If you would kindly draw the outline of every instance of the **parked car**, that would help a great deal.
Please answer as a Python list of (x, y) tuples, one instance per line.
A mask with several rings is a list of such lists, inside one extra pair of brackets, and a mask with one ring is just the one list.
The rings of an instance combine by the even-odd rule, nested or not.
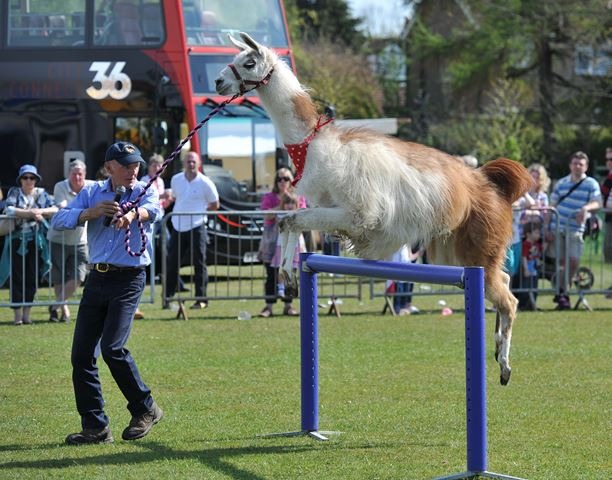
[[(210, 241), (207, 251), (207, 264), (248, 264), (258, 262), (257, 252), (261, 238), (263, 225), (263, 217), (249, 215), (248, 211), (259, 210), (259, 202), (253, 202), (250, 198), (246, 184), (237, 181), (230, 172), (217, 165), (211, 164), (203, 164), (203, 171), (214, 183), (218, 191), (220, 199), (220, 214), (208, 216), (208, 230)], [(244, 214), (223, 214), (222, 211), (244, 211)]]

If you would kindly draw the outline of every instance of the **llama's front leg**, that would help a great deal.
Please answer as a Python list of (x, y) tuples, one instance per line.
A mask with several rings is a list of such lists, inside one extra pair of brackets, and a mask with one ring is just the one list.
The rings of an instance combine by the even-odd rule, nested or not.
[(298, 295), (298, 286), (297, 277), (294, 273), (293, 268), (295, 251), (299, 241), (300, 232), (286, 231), (281, 231), (281, 257), (280, 274), (284, 284), (286, 296), (295, 297)]
[(338, 230), (346, 232), (350, 232), (354, 227), (351, 216), (344, 210), (340, 208), (310, 208), (308, 209), (301, 209), (284, 216), (279, 222), (279, 228), (282, 236), (281, 241), (282, 251), (281, 274), (285, 282), (285, 292), (289, 295), (297, 296), (297, 278), (293, 271), (293, 259), (300, 234), (304, 231), (315, 230), (332, 232)]

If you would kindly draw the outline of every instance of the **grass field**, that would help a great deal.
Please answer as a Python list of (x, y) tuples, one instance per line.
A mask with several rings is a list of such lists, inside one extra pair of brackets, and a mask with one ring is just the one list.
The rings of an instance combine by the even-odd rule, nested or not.
[[(260, 438), (262, 434), (300, 430), (299, 319), (283, 317), (237, 321), (238, 310), (259, 311), (261, 302), (212, 302), (208, 310), (190, 314), (190, 321), (174, 320), (175, 312), (144, 304), (146, 319), (135, 323), (129, 347), (166, 418), (145, 438), (129, 444), (119, 438), (130, 418), (123, 399), (103, 362), (101, 373), (115, 444), (72, 448), (63, 444), (65, 435), (80, 429), (72, 392), (69, 355), (73, 324), (49, 324), (45, 308), (34, 308), (34, 326), (13, 327), (10, 309), (0, 310), (0, 478), (128, 479), (428, 479), (466, 470), (463, 313), (442, 317), (433, 307), (429, 313), (407, 317), (380, 316), (381, 300), (369, 302), (344, 301), (341, 318), (320, 315), (320, 428), (343, 432), (322, 443), (306, 438)], [(492, 314), (487, 315), (487, 382), (490, 471), (536, 480), (587, 479), (599, 480), (612, 478), (611, 393), (612, 315), (609, 310), (588, 311), (548, 312), (521, 313), (514, 330), (512, 357), (513, 375), (508, 387), (498, 385), (499, 370), (493, 360)], [(452, 306), (459, 309), (461, 298), (455, 298)]]

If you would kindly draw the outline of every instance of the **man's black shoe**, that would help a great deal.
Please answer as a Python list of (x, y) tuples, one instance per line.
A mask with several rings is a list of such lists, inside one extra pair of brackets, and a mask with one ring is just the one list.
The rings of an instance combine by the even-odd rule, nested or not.
[(159, 408), (155, 402), (154, 402), (151, 409), (147, 412), (137, 417), (132, 417), (130, 423), (122, 433), (122, 438), (125, 440), (135, 440), (146, 436), (154, 425), (158, 423), (163, 417), (163, 411)]
[(113, 438), (109, 426), (98, 429), (84, 429), (80, 432), (71, 434), (66, 437), (65, 442), (71, 445), (97, 444), (100, 443), (109, 443), (113, 442)]

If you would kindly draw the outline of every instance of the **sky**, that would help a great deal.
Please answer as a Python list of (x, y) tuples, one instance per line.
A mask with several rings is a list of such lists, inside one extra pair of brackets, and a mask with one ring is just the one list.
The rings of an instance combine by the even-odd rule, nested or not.
[(365, 17), (364, 26), (375, 36), (391, 35), (400, 33), (404, 24), (404, 19), (409, 13), (409, 9), (404, 4), (403, 0), (346, 0), (354, 17)]

